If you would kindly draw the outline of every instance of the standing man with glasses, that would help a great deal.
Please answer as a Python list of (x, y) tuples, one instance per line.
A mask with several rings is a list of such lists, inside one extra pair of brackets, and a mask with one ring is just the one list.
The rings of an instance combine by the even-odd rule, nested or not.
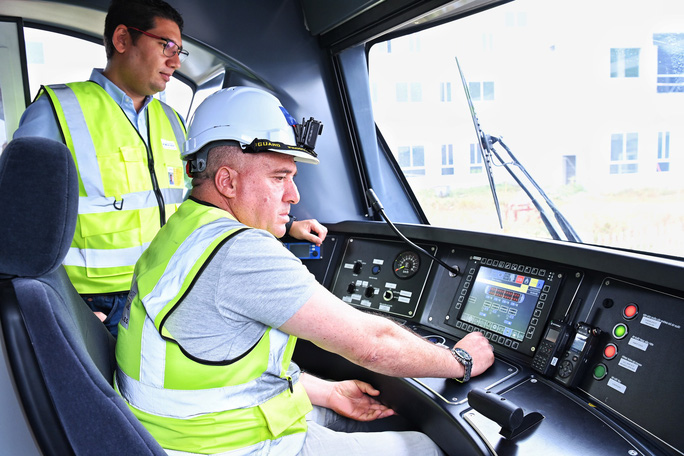
[[(77, 290), (114, 336), (130, 289), (134, 265), (161, 227), (183, 201), (186, 191), (183, 166), (180, 155), (186, 132), (183, 118), (169, 106), (152, 97), (165, 89), (172, 76), (189, 54), (182, 46), (183, 19), (175, 9), (163, 0), (112, 0), (105, 20), (104, 42), (107, 58), (106, 69), (93, 69), (89, 81), (41, 87), (37, 98), (25, 111), (14, 137), (39, 136), (63, 142), (72, 152), (79, 174), (79, 212), (75, 235), (64, 265), (71, 280)], [(290, 222), (287, 232), (290, 236), (320, 245), (328, 230), (315, 219)]]
[(70, 148), (79, 171), (79, 211), (75, 235), (64, 263), (67, 272), (76, 289), (114, 335), (130, 288), (135, 263), (160, 228), (183, 201), (186, 191), (183, 167), (180, 155), (186, 132), (184, 121), (176, 111), (152, 96), (163, 90), (188, 53), (182, 46), (183, 19), (175, 9), (162, 0), (113, 0), (105, 18), (104, 41), (107, 58), (106, 69), (93, 69), (89, 81), (41, 87), (37, 99), (26, 110), (13, 137), (42, 136), (62, 142)]

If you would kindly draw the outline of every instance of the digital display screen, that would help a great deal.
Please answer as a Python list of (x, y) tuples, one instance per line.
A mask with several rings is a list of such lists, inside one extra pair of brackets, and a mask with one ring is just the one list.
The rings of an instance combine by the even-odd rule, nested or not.
[(459, 320), (518, 341), (523, 341), (530, 321), (544, 286), (545, 280), (510, 271), (502, 270), (481, 266), (472, 284), (471, 291)]
[(304, 243), (290, 243), (288, 247), (291, 252), (298, 258), (309, 258), (310, 244)]
[(283, 244), (286, 248), (290, 250), (293, 255), (303, 260), (312, 259), (321, 259), (321, 247), (307, 242), (296, 242), (294, 243), (285, 243)]
[(560, 333), (557, 330), (550, 328), (547, 333), (546, 338), (549, 342), (554, 343), (556, 342), (558, 337)]
[(581, 353), (586, 343), (586, 337), (578, 334), (574, 340), (569, 350), (579, 353)]

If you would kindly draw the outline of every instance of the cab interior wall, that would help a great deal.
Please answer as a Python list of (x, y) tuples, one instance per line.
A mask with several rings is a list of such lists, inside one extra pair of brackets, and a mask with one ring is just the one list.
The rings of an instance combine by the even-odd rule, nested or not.
[[(195, 39), (227, 54), (253, 72), (265, 83), (265, 87), (279, 96), (292, 115), (298, 120), (313, 117), (323, 123), (323, 132), (315, 146), (322, 162), (317, 166), (299, 165), (296, 179), (301, 195), (301, 202), (292, 209), (293, 214), (299, 218), (315, 217), (326, 222), (336, 222), (344, 220), (362, 220), (365, 213), (358, 190), (355, 166), (351, 156), (346, 124), (340, 105), (336, 99), (335, 76), (328, 53), (319, 46), (317, 39), (306, 30), (300, 2), (296, 0), (278, 2), (260, 0), (244, 2), (180, 1), (170, 2), (182, 12), (185, 23), (185, 31)], [(241, 80), (241, 74), (228, 74), (225, 85)], [(215, 17), (225, 18), (219, 27), (208, 27)]]

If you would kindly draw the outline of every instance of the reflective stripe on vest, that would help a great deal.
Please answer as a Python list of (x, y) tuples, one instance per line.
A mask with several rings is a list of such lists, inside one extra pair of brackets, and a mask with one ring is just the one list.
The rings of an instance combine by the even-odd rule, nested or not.
[[(180, 148), (183, 144), (185, 133), (182, 123), (173, 109), (155, 99), (148, 104), (149, 146), (145, 143), (115, 101), (98, 85), (92, 82), (48, 86), (43, 89), (50, 98), (67, 145), (71, 150), (77, 165), (79, 177), (79, 217), (73, 243), (64, 261), (66, 270), (79, 293), (102, 293), (126, 291), (130, 288), (134, 263), (160, 228), (160, 202), (152, 187), (146, 155), (148, 148), (153, 152), (163, 206), (169, 216), (182, 203), (185, 193)], [(78, 96), (86, 97), (92, 103), (82, 106)], [(89, 123), (99, 131), (93, 136), (89, 130)], [(100, 117), (109, 127), (99, 128)], [(99, 138), (100, 144), (96, 144), (92, 138)], [(99, 160), (117, 160), (110, 163)], [(114, 188), (127, 189), (120, 192)]]
[(64, 114), (73, 143), (73, 152), (79, 169), (88, 170), (88, 173), (80, 173), (80, 177), (82, 181), (87, 195), (99, 197), (104, 197), (104, 190), (96, 153), (96, 150), (89, 132), (83, 112), (73, 90), (64, 84), (49, 86), (58, 98)]
[(68, 250), (67, 254), (63, 262), (64, 265), (95, 268), (112, 268), (123, 265), (134, 266), (144, 251), (149, 246), (149, 242), (142, 245), (123, 249), (116, 249), (116, 255), (112, 255), (112, 249), (80, 249), (72, 247)]
[[(172, 418), (186, 419), (194, 416), (256, 406), (271, 398), (275, 390), (279, 394), (288, 389), (288, 384), (281, 378), (271, 376), (259, 377), (247, 383), (216, 388), (191, 390), (165, 389), (156, 383), (163, 382), (164, 366), (155, 370), (147, 363), (146, 367), (141, 370), (141, 377), (146, 381), (137, 381), (119, 370), (116, 374), (116, 382), (119, 392), (134, 407), (151, 414)], [(282, 349), (288, 342), (288, 335), (276, 330), (271, 330), (269, 334), (270, 351), (277, 356), (270, 356), (268, 371), (279, 370), (283, 360)], [(166, 343), (158, 334), (155, 328), (151, 330), (157, 335), (150, 347), (151, 337), (150, 328), (145, 329), (145, 348), (147, 353), (160, 354), (155, 361), (165, 361)], [(291, 379), (294, 384), (298, 381), (299, 373)], [(148, 320), (145, 324), (153, 325)]]
[[(137, 210), (145, 208), (152, 208), (158, 206), (158, 202), (153, 191), (130, 193), (121, 195), (119, 199), (115, 197), (93, 196), (79, 197), (79, 213), (84, 214), (110, 212), (117, 210)], [(185, 193), (185, 189), (167, 188), (160, 189), (166, 204), (181, 204)], [(119, 208), (115, 210), (115, 206)]]
[[(271, 450), (288, 449), (287, 454), (296, 454), (301, 446), (306, 428), (305, 415), (312, 409), (306, 393), (298, 382), (299, 372), (288, 372), (296, 338), (269, 327), (257, 344), (241, 357), (227, 362), (204, 361), (186, 356), (164, 325), (167, 317), (179, 306), (204, 266), (227, 239), (244, 229), (224, 211), (188, 200), (184, 202), (158, 234), (137, 263), (128, 304), (120, 323), (116, 351), (118, 367), (115, 379), (115, 386), (137, 417), (164, 448), (204, 454), (221, 452), (257, 445), (267, 440)], [(297, 450), (292, 453), (292, 444), (276, 444), (282, 437), (300, 435), (294, 440)]]
[[(177, 144), (182, 147), (185, 141), (185, 133), (181, 126), (176, 114), (174, 110), (170, 106), (165, 103), (161, 103), (163, 109), (166, 115), (170, 122), (173, 129)], [(179, 152), (180, 155), (180, 149)]]

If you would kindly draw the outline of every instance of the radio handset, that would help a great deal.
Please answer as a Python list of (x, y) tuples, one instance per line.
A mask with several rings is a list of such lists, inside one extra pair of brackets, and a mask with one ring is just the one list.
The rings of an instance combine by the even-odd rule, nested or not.
[(532, 368), (543, 375), (547, 376), (551, 374), (555, 369), (561, 354), (565, 348), (571, 329), (570, 325), (564, 322), (555, 320), (550, 320), (547, 326), (544, 336), (537, 348), (531, 364)]
[(582, 374), (590, 356), (591, 356), (598, 337), (602, 331), (598, 328), (594, 328), (585, 323), (578, 323), (576, 332), (573, 340), (570, 346), (559, 363), (555, 379), (569, 387), (574, 386)]

